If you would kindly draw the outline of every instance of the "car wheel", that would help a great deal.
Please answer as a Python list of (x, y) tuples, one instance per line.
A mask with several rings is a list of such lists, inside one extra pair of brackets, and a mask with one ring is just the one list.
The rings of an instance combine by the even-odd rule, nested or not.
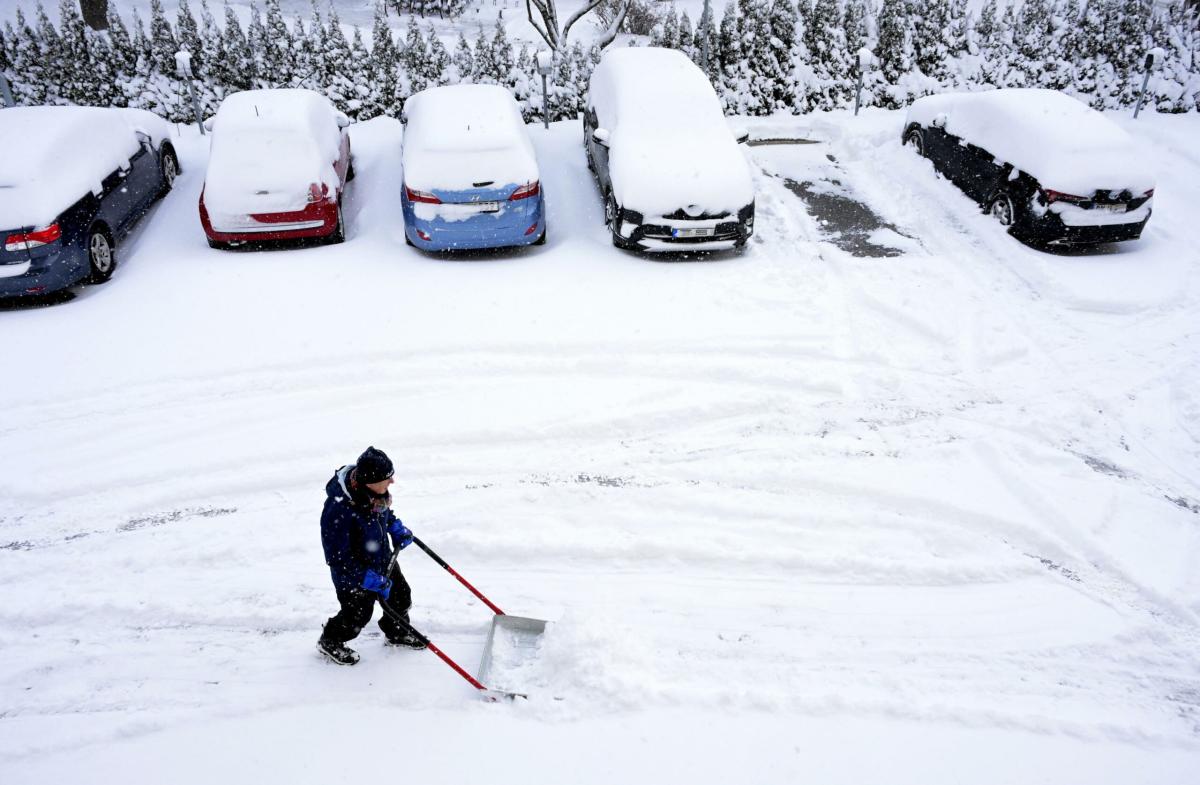
[(919, 157), (925, 157), (924, 141), (922, 132), (916, 128), (912, 128), (905, 137), (905, 145), (913, 150)]
[(344, 242), (345, 238), (345, 229), (342, 205), (340, 199), (337, 208), (337, 221), (333, 232), (328, 239), (328, 244), (338, 244)]
[(546, 244), (547, 240), (548, 229), (544, 227), (543, 231), (536, 241), (534, 241), (533, 245), (541, 246)]
[(348, 166), (346, 177), (346, 182), (352, 181), (356, 176), (356, 172), (354, 166), (354, 161), (352, 156), (349, 161)]
[(90, 282), (95, 283), (102, 283), (110, 279), (115, 269), (116, 259), (114, 245), (107, 233), (102, 227), (97, 226), (92, 229), (88, 237), (88, 254), (90, 270)]
[(404, 233), (404, 237), (406, 245), (412, 247), (416, 247), (406, 231)]
[(163, 182), (162, 193), (165, 194), (171, 190), (179, 173), (179, 166), (177, 158), (174, 152), (169, 148), (163, 151), (161, 158), (161, 174)]
[(987, 211), (995, 220), (1003, 226), (1010, 229), (1017, 224), (1017, 215), (1014, 201), (1011, 194), (1007, 191), (1000, 191), (989, 200)]

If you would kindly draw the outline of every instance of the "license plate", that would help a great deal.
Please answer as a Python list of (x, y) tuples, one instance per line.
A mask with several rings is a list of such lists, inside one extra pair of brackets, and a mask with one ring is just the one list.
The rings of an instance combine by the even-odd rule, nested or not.
[(676, 228), (672, 229), (672, 237), (681, 239), (707, 237), (712, 236), (714, 232), (713, 228), (709, 227), (703, 228)]
[(1100, 204), (1094, 206), (1094, 209), (1104, 212), (1111, 213), (1125, 213), (1127, 210), (1127, 204)]
[(500, 202), (480, 202), (477, 206), (480, 212), (487, 213), (494, 213), (500, 210)]

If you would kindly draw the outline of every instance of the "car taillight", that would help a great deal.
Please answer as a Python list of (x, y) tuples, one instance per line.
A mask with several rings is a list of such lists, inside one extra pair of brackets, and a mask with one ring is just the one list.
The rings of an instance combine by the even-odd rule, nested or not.
[(18, 233), (9, 235), (5, 241), (5, 250), (11, 252), (31, 249), (49, 244), (61, 238), (62, 234), (60, 226), (55, 223), (26, 233)]
[(405, 185), (405, 190), (406, 196), (411, 202), (415, 202), (433, 204), (442, 204), (441, 200), (435, 195), (431, 193), (413, 189)]
[(1073, 203), (1081, 203), (1091, 200), (1087, 197), (1074, 195), (1048, 189), (1044, 191), (1047, 203), (1052, 203), (1058, 201)]
[(311, 183), (307, 201), (311, 204), (322, 201), (327, 197), (329, 192), (328, 187), (325, 183)]
[(539, 194), (540, 190), (540, 181), (532, 181), (516, 189), (509, 197), (509, 201), (533, 197)]

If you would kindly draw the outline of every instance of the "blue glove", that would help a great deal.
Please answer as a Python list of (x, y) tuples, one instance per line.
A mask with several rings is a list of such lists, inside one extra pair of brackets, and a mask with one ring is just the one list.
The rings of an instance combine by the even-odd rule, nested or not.
[(402, 550), (413, 542), (414, 534), (397, 518), (393, 518), (392, 522), (389, 526), (388, 530), (393, 536), (395, 544), (397, 549)]
[(361, 586), (366, 589), (377, 593), (385, 599), (388, 599), (392, 585), (392, 581), (372, 570), (368, 569), (365, 573)]

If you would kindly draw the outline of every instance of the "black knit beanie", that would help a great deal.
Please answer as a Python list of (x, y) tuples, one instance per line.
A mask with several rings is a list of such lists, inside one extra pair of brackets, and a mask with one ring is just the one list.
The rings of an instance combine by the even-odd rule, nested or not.
[(373, 484), (392, 477), (394, 473), (393, 463), (384, 452), (370, 446), (358, 457), (355, 468), (355, 479), (362, 485)]

